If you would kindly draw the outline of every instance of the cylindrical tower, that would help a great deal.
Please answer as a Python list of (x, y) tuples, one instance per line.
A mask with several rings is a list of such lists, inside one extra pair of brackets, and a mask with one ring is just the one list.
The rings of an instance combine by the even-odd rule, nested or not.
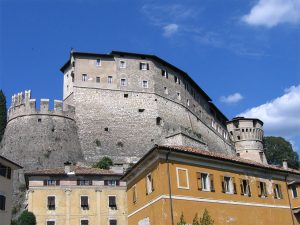
[(77, 132), (77, 127), (74, 118), (74, 110), (73, 108), (63, 111), (62, 101), (54, 100), (54, 110), (49, 110), (49, 99), (42, 99), (40, 103), (40, 109), (36, 109), (36, 100), (30, 98), (31, 92), (26, 90), (25, 93), (20, 93), (12, 97), (12, 104), (8, 112), (8, 122), (1, 145), (0, 153), (6, 157), (18, 163), (23, 166), (25, 170), (30, 169), (58, 167), (62, 165), (65, 161), (77, 162), (78, 161), (83, 161), (83, 158)]
[(265, 164), (268, 164), (264, 153), (263, 142), (263, 123), (261, 120), (254, 118), (237, 117), (227, 122), (227, 128), (231, 138), (234, 143), (237, 155), (243, 158), (251, 160)]

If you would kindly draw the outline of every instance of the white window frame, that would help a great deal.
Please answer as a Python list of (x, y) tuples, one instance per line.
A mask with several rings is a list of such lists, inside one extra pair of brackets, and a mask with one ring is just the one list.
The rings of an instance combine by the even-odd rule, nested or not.
[[(152, 181), (153, 177), (152, 179), (152, 173), (148, 173), (150, 174), (147, 174), (146, 179), (146, 185), (147, 191), (146, 189), (147, 194), (149, 194), (153, 192), (152, 187)], [(149, 179), (150, 176), (150, 181)]]
[(120, 60), (119, 64), (119, 68), (123, 69), (126, 68), (126, 61), (124, 60)]
[[(177, 187), (181, 189), (190, 189), (189, 182), (188, 169), (184, 168), (176, 167), (176, 173), (177, 183)], [(186, 175), (186, 180), (187, 186), (181, 186), (180, 183), (179, 177), (179, 173), (180, 169), (181, 171), (185, 171)]]
[[(120, 86), (127, 86), (127, 79), (125, 78), (121, 78), (120, 81)], [(124, 81), (124, 84), (122, 84), (122, 81)]]
[(113, 76), (108, 76), (107, 78), (107, 82), (108, 84), (112, 84), (113, 82)]
[[(211, 191), (210, 182), (210, 175), (209, 173), (201, 172), (200, 171), (201, 176), (201, 180), (202, 191), (209, 191), (207, 192)], [(202, 176), (203, 175), (201, 174), (206, 175), (206, 179), (205, 182), (202, 178), (203, 178)], [(204, 182), (206, 187), (204, 190)]]
[[(143, 80), (142, 83), (142, 87), (145, 88), (149, 88), (149, 81), (147, 80)], [(144, 81), (145, 83), (147, 85), (144, 85)]]
[[(95, 62), (96, 66), (99, 67), (101, 66), (102, 62), (103, 61), (99, 58), (97, 58)], [(99, 63), (98, 61), (99, 59)]]
[(87, 210), (87, 209), (83, 209), (82, 206), (82, 201), (81, 203), (82, 199), (81, 198), (83, 197), (87, 197), (88, 201), (88, 208), (90, 207), (89, 196), (87, 195), (80, 195), (80, 208), (82, 210)]
[[(226, 194), (234, 194), (233, 180), (232, 177), (228, 176), (224, 176), (224, 190)], [(226, 190), (227, 188), (226, 182), (226, 178), (229, 178), (228, 185), (228, 190)]]
[[(298, 198), (299, 194), (298, 196), (298, 192), (297, 187), (294, 183), (291, 187), (291, 191), (292, 197), (293, 199)], [(295, 187), (296, 192), (297, 196), (295, 198), (294, 194), (292, 186), (293, 187)]]
[(147, 69), (148, 67), (148, 63), (146, 62), (140, 62), (141, 64), (141, 70), (145, 71), (149, 70)]
[(274, 187), (275, 185), (275, 190), (274, 197), (277, 199), (282, 199), (281, 196), (282, 194), (280, 190), (280, 184), (275, 183)]

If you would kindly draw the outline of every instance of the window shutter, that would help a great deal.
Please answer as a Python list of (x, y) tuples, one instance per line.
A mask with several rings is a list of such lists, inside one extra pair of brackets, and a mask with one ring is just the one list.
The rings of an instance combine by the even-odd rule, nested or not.
[(236, 194), (237, 194), (236, 184), (235, 179), (236, 178), (232, 177), (233, 187), (234, 191), (233, 189), (235, 195)]
[(47, 180), (44, 180), (44, 186), (47, 186)]
[(222, 192), (225, 193), (225, 189), (224, 176), (219, 177), (221, 178), (221, 180)]
[(140, 63), (140, 70), (142, 70), (142, 63)]
[(262, 194), (260, 186), (260, 181), (255, 182), (257, 183), (257, 189), (259, 198), (260, 196), (261, 198)]
[(151, 186), (153, 192), (154, 190), (154, 181), (153, 177), (151, 177), (151, 181), (152, 187)]
[(107, 186), (108, 186), (108, 180), (104, 180), (104, 185)]
[(273, 183), (272, 186), (274, 194), (274, 198), (277, 199), (278, 199), (279, 196), (277, 196), (276, 188), (276, 184)]
[(283, 199), (283, 195), (280, 183), (279, 186), (279, 196), (282, 200)]
[(264, 196), (267, 197), (268, 196), (266, 187), (266, 183), (264, 181), (263, 184)]
[(161, 75), (164, 76), (165, 75), (165, 71), (163, 70), (161, 70)]
[(210, 188), (211, 192), (215, 192), (214, 185), (214, 175), (213, 174), (209, 174), (210, 184)]
[(60, 180), (56, 180), (56, 185), (59, 186), (60, 184)]
[(247, 185), (248, 195), (250, 198), (251, 194), (251, 190), (249, 180), (247, 180)]
[(77, 185), (80, 185), (80, 180), (77, 180)]
[(12, 172), (10, 167), (7, 167), (7, 178), (10, 179), (11, 179), (11, 172)]
[(89, 185), (92, 185), (92, 180), (89, 180)]
[(202, 190), (202, 186), (201, 173), (199, 172), (197, 172), (197, 178), (198, 186), (198, 190)]
[(244, 191), (243, 179), (239, 179), (240, 181), (241, 195), (244, 195), (245, 194)]
[(148, 188), (147, 185), (148, 187), (147, 183), (148, 185), (147, 181), (148, 177), (146, 175), (145, 180), (145, 187), (146, 195), (148, 195)]
[(118, 179), (116, 182), (116, 186), (119, 186), (120, 185), (120, 181)]

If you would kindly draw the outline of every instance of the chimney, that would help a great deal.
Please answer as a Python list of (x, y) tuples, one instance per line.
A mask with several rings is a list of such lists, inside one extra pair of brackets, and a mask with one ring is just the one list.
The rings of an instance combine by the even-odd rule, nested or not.
[(288, 169), (288, 167), (287, 160), (285, 159), (282, 160), (282, 165), (283, 169)]
[(64, 163), (64, 170), (66, 174), (69, 174), (71, 171), (71, 163), (68, 161)]

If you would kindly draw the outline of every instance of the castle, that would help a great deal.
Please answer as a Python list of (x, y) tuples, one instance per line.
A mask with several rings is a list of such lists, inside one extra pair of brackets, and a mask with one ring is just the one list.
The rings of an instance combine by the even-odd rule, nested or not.
[(21, 164), (28, 169), (60, 166), (64, 161), (94, 163), (104, 156), (108, 156), (112, 158), (115, 164), (125, 164), (134, 163), (155, 145), (181, 145), (197, 147), (225, 154), (231, 157), (235, 155), (262, 163), (267, 163), (264, 154), (262, 142), (263, 134), (262, 123), (259, 119), (236, 118), (229, 122), (226, 117), (212, 102), (210, 98), (191, 78), (187, 73), (156, 56), (152, 55), (113, 51), (108, 54), (85, 53), (71, 51), (69, 60), (62, 66), (61, 71), (64, 77), (63, 86), (63, 101), (54, 100), (54, 110), (49, 110), (49, 99), (41, 99), (40, 108), (36, 108), (36, 100), (31, 98), (31, 92), (20, 93), (12, 97), (12, 103), (8, 111), (8, 124), (1, 145), (0, 153), (5, 156)]

